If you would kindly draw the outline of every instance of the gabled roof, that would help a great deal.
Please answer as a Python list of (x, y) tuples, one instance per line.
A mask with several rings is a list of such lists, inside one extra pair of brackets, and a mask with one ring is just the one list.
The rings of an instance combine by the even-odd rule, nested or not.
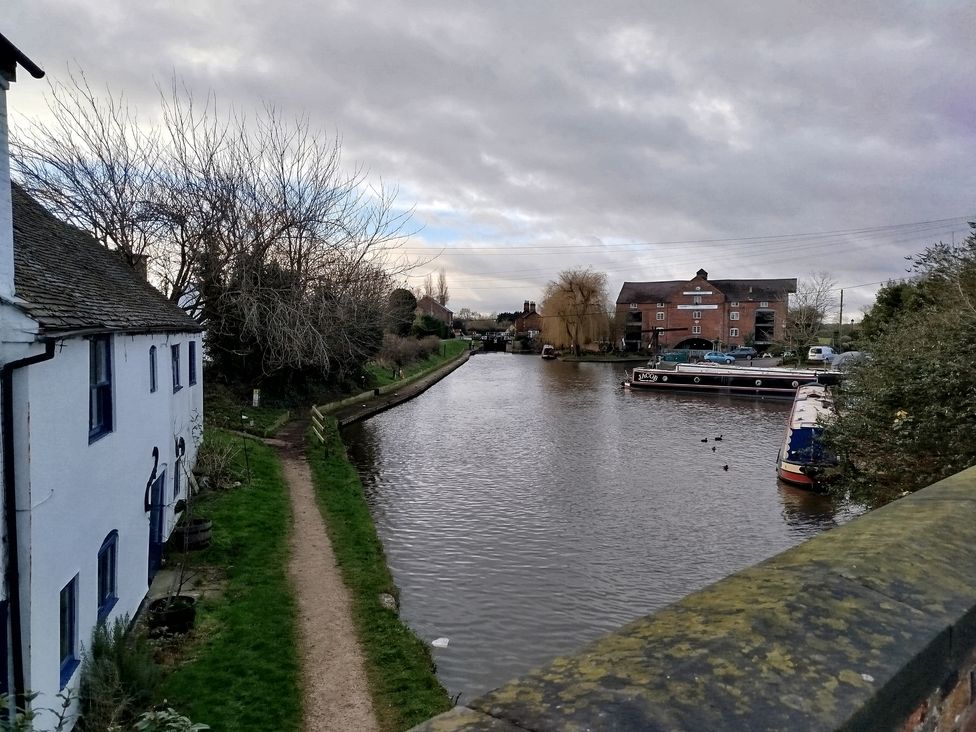
[[(796, 292), (797, 278), (781, 279), (719, 280), (708, 280), (708, 283), (724, 294), (729, 300), (740, 301), (782, 300), (786, 294)], [(689, 280), (674, 281), (644, 282), (625, 282), (617, 299), (617, 304), (657, 302), (666, 302), (677, 287), (687, 284)]]
[(448, 316), (453, 315), (452, 311), (429, 296), (425, 295), (417, 302), (417, 307), (430, 314), (435, 312), (439, 312), (443, 315)]
[(19, 65), (29, 72), (35, 78), (42, 78), (45, 72), (36, 65), (4, 36), (0, 33), (0, 75), (9, 81), (15, 80), (17, 66)]
[(199, 324), (142, 278), (124, 262), (118, 253), (107, 249), (86, 233), (57, 219), (16, 184), (12, 184), (15, 290), (16, 297), (24, 301), (16, 305), (41, 325), (42, 335), (67, 334), (77, 331), (114, 331), (137, 332), (171, 331), (194, 332), (203, 330)]

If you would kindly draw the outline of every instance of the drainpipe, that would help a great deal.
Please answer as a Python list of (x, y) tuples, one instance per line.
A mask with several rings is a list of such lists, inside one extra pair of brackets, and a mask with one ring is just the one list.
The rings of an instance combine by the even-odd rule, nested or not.
[(50, 340), (45, 343), (45, 353), (5, 363), (0, 369), (0, 389), (2, 393), (2, 403), (0, 407), (0, 419), (2, 423), (3, 485), (3, 496), (8, 555), (5, 580), (9, 598), (12, 660), (13, 669), (12, 690), (15, 696), (17, 707), (23, 707), (26, 702), (22, 634), (17, 523), (13, 423), (13, 400), (12, 395), (13, 371), (54, 358), (56, 341)]

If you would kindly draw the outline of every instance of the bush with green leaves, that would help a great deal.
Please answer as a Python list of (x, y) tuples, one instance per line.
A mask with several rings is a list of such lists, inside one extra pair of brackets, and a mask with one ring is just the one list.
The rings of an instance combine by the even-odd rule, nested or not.
[(935, 245), (915, 258), (918, 275), (916, 290), (927, 293), (925, 298), (902, 298), (903, 308), (891, 308), (890, 297), (881, 302), (884, 326), (876, 328), (867, 347), (873, 357), (854, 366), (849, 379), (836, 396), (837, 415), (824, 434), (829, 445), (844, 461), (844, 479), (831, 489), (875, 506), (926, 486), (976, 463), (976, 440), (971, 439), (976, 426), (976, 274), (976, 232), (959, 246)]
[(211, 729), (208, 725), (200, 723), (193, 723), (188, 717), (181, 715), (172, 708), (168, 707), (164, 709), (156, 709), (145, 712), (141, 715), (135, 725), (136, 732), (200, 732)]

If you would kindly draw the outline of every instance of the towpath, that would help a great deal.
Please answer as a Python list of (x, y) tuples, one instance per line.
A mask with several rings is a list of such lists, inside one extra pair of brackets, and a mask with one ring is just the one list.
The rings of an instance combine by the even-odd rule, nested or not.
[(266, 441), (277, 449), (290, 493), (293, 521), (290, 550), (289, 573), (297, 600), (299, 615), (299, 635), (306, 732), (330, 732), (334, 730), (371, 732), (378, 729), (366, 678), (364, 659), (353, 622), (349, 593), (342, 580), (323, 518), (316, 503), (311, 473), (304, 451), (304, 435), (307, 423), (295, 421), (286, 426), (276, 439)]

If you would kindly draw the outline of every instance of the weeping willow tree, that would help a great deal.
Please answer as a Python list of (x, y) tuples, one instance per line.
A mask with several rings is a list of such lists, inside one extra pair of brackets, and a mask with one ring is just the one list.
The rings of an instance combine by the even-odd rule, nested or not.
[(561, 271), (556, 280), (549, 282), (546, 288), (542, 304), (543, 319), (542, 340), (559, 348), (571, 347), (578, 356), (584, 345), (609, 340), (607, 277), (605, 273), (596, 272), (589, 268), (578, 268)]

